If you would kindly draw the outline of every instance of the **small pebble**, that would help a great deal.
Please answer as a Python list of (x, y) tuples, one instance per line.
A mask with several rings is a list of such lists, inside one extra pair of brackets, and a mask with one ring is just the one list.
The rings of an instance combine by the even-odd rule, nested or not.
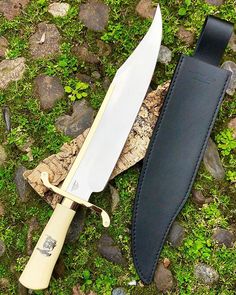
[(229, 231), (224, 229), (219, 228), (215, 230), (213, 235), (212, 238), (215, 241), (220, 245), (224, 245), (228, 248), (234, 247), (233, 246), (233, 244), (235, 240), (234, 234)]
[(194, 269), (194, 275), (201, 281), (207, 285), (211, 285), (219, 280), (219, 276), (215, 269), (205, 264), (201, 263), (200, 263), (196, 265)]
[(161, 45), (158, 58), (158, 61), (163, 64), (168, 64), (170, 63), (172, 58), (172, 54), (171, 50), (167, 47), (163, 45)]

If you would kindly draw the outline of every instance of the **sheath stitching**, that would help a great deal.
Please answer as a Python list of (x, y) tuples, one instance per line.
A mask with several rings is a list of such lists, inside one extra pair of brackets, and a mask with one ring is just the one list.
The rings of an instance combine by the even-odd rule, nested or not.
[[(222, 88), (221, 94), (219, 96), (218, 100), (219, 100), (214, 113), (209, 123), (208, 129), (206, 135), (204, 139), (203, 144), (198, 157), (188, 188), (181, 203), (177, 207), (167, 227), (162, 239), (160, 246), (157, 250), (151, 272), (150, 276), (148, 276), (146, 282), (147, 280), (150, 282), (154, 274), (154, 273), (158, 258), (162, 249), (166, 237), (173, 222), (175, 218), (182, 208), (187, 199), (189, 194), (200, 163), (202, 157), (201, 157), (207, 144), (207, 139), (208, 139), (216, 117), (227, 85), (228, 84), (229, 76), (228, 76)], [(137, 268), (139, 272), (142, 276), (142, 278), (146, 278), (145, 277), (139, 266), (136, 253), (136, 223), (139, 205), (140, 195), (142, 188), (143, 182), (147, 169), (152, 151), (156, 142), (156, 139), (169, 103), (180, 69), (184, 58), (182, 57), (180, 61), (180, 64), (178, 69), (170, 91), (167, 98), (167, 101), (164, 108), (153, 140), (149, 151), (147, 155), (147, 159), (144, 168), (142, 177), (140, 181), (140, 184), (138, 189), (137, 196), (136, 206), (134, 214), (134, 228), (133, 232), (134, 258)]]

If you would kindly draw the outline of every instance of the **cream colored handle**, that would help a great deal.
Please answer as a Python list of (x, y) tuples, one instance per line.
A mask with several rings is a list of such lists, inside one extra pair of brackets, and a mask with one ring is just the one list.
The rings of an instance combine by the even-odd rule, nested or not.
[(29, 289), (35, 290), (39, 290), (47, 288), (49, 284), (53, 269), (62, 249), (68, 229), (75, 214), (75, 211), (67, 207), (60, 204), (57, 204), (56, 208), (53, 213), (40, 238), (22, 274), (19, 279), (20, 283)]

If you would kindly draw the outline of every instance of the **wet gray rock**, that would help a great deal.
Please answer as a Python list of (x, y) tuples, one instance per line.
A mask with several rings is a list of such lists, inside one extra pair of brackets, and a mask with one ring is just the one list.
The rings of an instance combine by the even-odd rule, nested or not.
[(4, 254), (6, 249), (6, 247), (3, 241), (1, 239), (0, 241), (0, 256), (1, 258)]
[(83, 44), (85, 45), (77, 46), (79, 45), (74, 46), (72, 50), (73, 54), (77, 56), (80, 60), (93, 64), (95, 64), (99, 63), (99, 59), (98, 56), (89, 50), (87, 44)]
[(204, 154), (203, 161), (206, 169), (215, 179), (220, 180), (224, 178), (225, 176), (225, 172), (222, 164), (220, 159), (216, 144), (215, 144), (211, 138), (210, 138), (208, 142), (208, 144), (206, 150)]
[(224, 4), (224, 0), (205, 0), (206, 3), (212, 5), (216, 6), (220, 6), (220, 5)]
[(148, 18), (153, 19), (155, 14), (156, 9), (153, 5), (151, 0), (140, 0), (136, 7), (136, 11), (140, 16), (144, 18)]
[(79, 18), (84, 24), (88, 29), (95, 31), (100, 31), (98, 32), (104, 31), (104, 30), (108, 23), (109, 15), (109, 9), (107, 5), (102, 2), (98, 0), (90, 0), (86, 3), (81, 5), (80, 7)]
[(67, 115), (64, 115), (60, 117), (56, 120), (56, 128), (60, 131), (64, 133), (65, 135), (70, 136), (74, 138), (81, 134), (84, 131), (91, 126), (94, 119), (95, 112), (94, 111), (86, 100), (79, 100), (81, 101), (76, 101), (73, 106), (73, 112), (71, 116)]
[(178, 31), (177, 34), (178, 39), (185, 43), (185, 44), (190, 46), (193, 45), (195, 37), (194, 33), (186, 29), (184, 28), (186, 27), (180, 26)]
[(40, 101), (40, 105), (42, 110), (47, 110), (52, 108), (58, 100), (62, 99), (65, 93), (62, 85), (59, 78), (43, 75), (39, 75), (35, 80), (34, 91), (35, 95)]
[(159, 263), (156, 270), (154, 277), (154, 281), (158, 290), (161, 292), (165, 292), (170, 291), (173, 287), (174, 285), (174, 281), (173, 276), (170, 270), (164, 267), (162, 263)]
[(0, 57), (5, 57), (8, 47), (9, 44), (6, 38), (2, 36), (0, 38)]
[(195, 277), (205, 284), (210, 285), (211, 285), (218, 281), (219, 277), (219, 276), (215, 269), (205, 264), (201, 263), (198, 263), (194, 268), (194, 273)]
[(76, 241), (79, 237), (82, 231), (83, 231), (86, 214), (86, 210), (84, 207), (80, 206), (77, 210), (72, 222), (67, 233), (66, 240), (67, 243), (71, 243)]
[(24, 73), (26, 68), (25, 62), (25, 58), (20, 57), (12, 60), (4, 60), (1, 62), (0, 63), (0, 89), (6, 89), (10, 82), (15, 81), (22, 79)]
[(234, 241), (235, 243), (235, 237), (233, 233), (229, 231), (224, 229), (219, 228), (215, 230), (213, 235), (212, 238), (215, 242), (220, 245), (224, 245), (228, 248), (234, 247), (233, 246)]
[(93, 85), (91, 84), (95, 82), (93, 78), (85, 74), (79, 72), (77, 73), (76, 74), (76, 78), (81, 81), (88, 84)]
[(21, 201), (23, 202), (27, 202), (32, 192), (32, 188), (31, 187), (25, 179), (24, 180), (23, 174), (27, 169), (23, 166), (20, 165), (17, 169), (15, 173), (15, 177), (14, 180), (16, 185), (17, 191)]
[(2, 13), (8, 20), (12, 20), (13, 19), (21, 13), (23, 9), (25, 9), (30, 0), (1, 0), (0, 3), (0, 13)]
[(181, 246), (185, 236), (185, 231), (183, 227), (177, 221), (175, 222), (174, 222), (172, 226), (168, 235), (167, 240), (172, 246), (172, 247), (176, 248), (180, 246)]
[(67, 3), (53, 2), (55, 3), (50, 4), (48, 10), (48, 12), (54, 16), (55, 17), (65, 17), (67, 15), (70, 8), (70, 5)]
[(109, 185), (111, 196), (112, 201), (111, 208), (112, 214), (115, 211), (118, 206), (120, 201), (120, 197), (118, 192), (116, 188), (115, 188), (111, 185)]
[(231, 76), (230, 81), (227, 88), (226, 93), (230, 95), (231, 96), (233, 96), (235, 92), (236, 88), (236, 64), (232, 61), (227, 61), (222, 64), (222, 68), (227, 70), (231, 72)]
[(3, 106), (2, 109), (3, 118), (5, 123), (7, 133), (8, 132), (12, 131), (11, 130), (11, 119), (10, 110), (8, 106)]
[(4, 164), (7, 159), (7, 155), (3, 146), (1, 144), (0, 147), (0, 167)]
[(163, 64), (168, 64), (170, 63), (172, 58), (172, 54), (171, 50), (167, 47), (163, 45), (161, 45), (158, 58), (158, 62), (159, 62)]
[(112, 294), (113, 295), (126, 295), (127, 294), (124, 288), (118, 287), (120, 288), (117, 288), (113, 289)]
[(236, 52), (236, 34), (234, 33), (233, 33), (231, 38), (229, 42), (229, 47), (234, 51), (232, 52)]
[(228, 124), (228, 128), (232, 129), (233, 131), (233, 136), (236, 140), (236, 118), (233, 118), (233, 120), (232, 118)]
[(61, 37), (59, 32), (57, 28), (54, 24), (49, 24), (46, 22), (41, 22), (43, 23), (39, 23), (37, 29), (36, 33), (31, 36), (29, 40), (30, 46), (30, 52), (32, 56), (34, 59), (43, 58), (53, 57), (54, 56), (60, 52), (60, 45)]
[(205, 197), (202, 192), (202, 191), (197, 190), (193, 189), (192, 194), (192, 199), (195, 204), (200, 207), (201, 207), (205, 204), (208, 204), (212, 202), (212, 198), (208, 197), (210, 198), (205, 198)]
[(114, 241), (111, 237), (106, 234), (103, 234), (98, 243), (98, 250), (102, 257), (103, 257), (109, 261), (121, 265), (125, 265), (126, 263), (126, 262), (118, 246), (114, 245)]

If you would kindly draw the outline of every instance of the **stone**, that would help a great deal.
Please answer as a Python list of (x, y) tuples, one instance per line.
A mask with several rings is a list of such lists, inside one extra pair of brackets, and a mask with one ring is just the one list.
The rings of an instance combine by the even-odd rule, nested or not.
[(219, 180), (224, 179), (225, 175), (225, 172), (222, 164), (220, 158), (216, 145), (210, 137), (206, 150), (204, 154), (203, 161), (206, 169), (215, 179)]
[(102, 57), (107, 56), (109, 56), (111, 54), (112, 50), (110, 45), (106, 43), (101, 40), (98, 39), (97, 42), (98, 52), (98, 56)]
[(206, 3), (212, 5), (216, 6), (220, 6), (220, 5), (224, 4), (224, 0), (205, 0)]
[(65, 265), (64, 261), (60, 255), (59, 257), (54, 268), (53, 273), (53, 277), (57, 279), (62, 278), (64, 277), (65, 273)]
[(82, 21), (87, 28), (91, 30), (100, 32), (104, 31), (106, 26), (107, 26), (109, 17), (109, 10), (108, 6), (99, 0), (89, 0), (86, 4), (81, 4), (80, 8), (79, 17), (80, 21)]
[(81, 81), (88, 84), (92, 85), (92, 84), (94, 81), (95, 80), (91, 77), (85, 74), (79, 72), (77, 73), (76, 74), (76, 78)]
[(21, 201), (23, 202), (27, 202), (31, 193), (32, 193), (32, 189), (30, 185), (28, 183), (23, 176), (23, 173), (27, 170), (24, 166), (20, 165), (16, 170), (15, 175), (14, 181), (15, 181), (17, 191)]
[(3, 118), (5, 123), (7, 133), (8, 131), (8, 134), (11, 130), (11, 119), (10, 108), (7, 106), (3, 106), (2, 109)]
[(31, 36), (29, 40), (30, 48), (30, 52), (32, 56), (34, 59), (43, 58), (47, 58), (52, 57), (56, 55), (60, 52), (60, 45), (61, 37), (59, 32), (57, 28), (54, 24), (48, 24), (47, 22), (43, 22), (38, 24), (36, 33)]
[(168, 64), (170, 63), (172, 58), (172, 54), (171, 50), (167, 47), (163, 45), (161, 45), (158, 58), (158, 62), (159, 62), (163, 64)]
[(25, 9), (30, 0), (3, 0), (1, 1), (0, 2), (0, 13), (2, 13), (8, 20), (12, 20), (13, 19), (21, 13), (23, 9)]
[(161, 263), (159, 263), (157, 267), (156, 271), (154, 275), (154, 281), (158, 290), (161, 292), (165, 292), (169, 291), (173, 288), (174, 284), (174, 281), (173, 276), (170, 270), (164, 267), (165, 266)]
[(1, 239), (0, 241), (0, 256), (1, 258), (4, 254), (6, 249), (6, 247), (3, 241)]
[(6, 38), (2, 36), (0, 38), (0, 57), (5, 57), (8, 47), (9, 44)]
[(43, 75), (39, 75), (35, 80), (34, 86), (35, 90), (34, 91), (35, 95), (40, 101), (40, 105), (42, 110), (47, 110), (53, 108), (56, 102), (63, 98), (65, 94), (64, 89), (61, 83), (59, 78)]
[(218, 245), (224, 245), (228, 248), (232, 248), (235, 241), (235, 237), (233, 233), (229, 231), (224, 229), (219, 228), (214, 231), (212, 238)]
[(120, 287), (118, 288), (116, 288), (112, 290), (112, 295), (127, 295), (127, 294), (124, 288)]
[(109, 261), (121, 265), (125, 265), (126, 263), (126, 262), (119, 248), (115, 245), (114, 246), (114, 241), (111, 237), (106, 234), (103, 234), (98, 243), (98, 250), (102, 257), (103, 257)]
[(118, 192), (116, 188), (115, 188), (111, 185), (109, 185), (111, 196), (112, 201), (111, 208), (111, 212), (114, 213), (114, 212), (118, 206), (118, 205), (120, 201), (120, 197)]
[(91, 291), (87, 292), (89, 293), (85, 293), (81, 290), (81, 286), (79, 285), (77, 285), (73, 287), (72, 291), (72, 295), (97, 295), (95, 292)]
[(84, 99), (83, 100), (77, 101), (74, 103), (73, 108), (73, 112), (71, 116), (67, 115), (60, 116), (56, 121), (56, 128), (60, 131), (64, 133), (65, 135), (73, 137), (73, 138), (79, 135), (85, 131), (85, 130), (91, 126), (94, 119), (95, 112), (94, 111), (90, 106), (88, 102)]
[(181, 246), (185, 236), (185, 231), (183, 227), (176, 221), (177, 222), (174, 222), (170, 230), (168, 235), (167, 240), (172, 246), (172, 247), (176, 248), (180, 246)]
[(1, 144), (0, 147), (0, 167), (4, 164), (7, 159), (7, 155), (3, 146)]
[(236, 64), (232, 61), (227, 61), (222, 64), (222, 68), (231, 72), (231, 76), (230, 81), (227, 88), (226, 93), (231, 96), (233, 96), (235, 92), (236, 88)]
[(167, 268), (169, 267), (171, 262), (170, 261), (168, 258), (164, 258), (163, 263), (163, 265), (166, 269)]
[(29, 222), (29, 227), (27, 235), (27, 243), (26, 241), (27, 249), (27, 254), (30, 256), (32, 253), (34, 248), (33, 245), (34, 244), (33, 241), (33, 235), (36, 230), (38, 230), (39, 226), (39, 224), (36, 218), (37, 217), (32, 217)]
[(86, 214), (86, 209), (82, 206), (80, 206), (77, 210), (67, 233), (66, 239), (66, 243), (71, 243), (77, 241), (82, 231), (83, 231)]
[(140, 16), (144, 18), (148, 18), (153, 19), (155, 14), (156, 9), (153, 5), (151, 0), (140, 0), (136, 7), (136, 11)]
[(233, 118), (233, 120), (232, 118), (228, 124), (228, 128), (232, 129), (233, 131), (233, 136), (235, 140), (236, 138), (236, 118)]
[(232, 52), (236, 52), (236, 35), (234, 32), (231, 37), (229, 43), (229, 47), (234, 51)]
[(195, 37), (193, 32), (192, 32), (188, 30), (184, 28), (186, 27), (180, 26), (178, 31), (177, 34), (178, 39), (185, 43), (185, 44), (190, 46), (193, 45)]
[(205, 264), (201, 263), (200, 263), (196, 265), (195, 265), (194, 269), (194, 273), (195, 277), (205, 284), (207, 285), (211, 285), (217, 282), (219, 278), (219, 276), (215, 269)]
[(94, 71), (91, 75), (93, 79), (98, 80), (101, 78), (101, 74), (97, 71)]
[(8, 279), (6, 278), (0, 278), (0, 290), (5, 291), (9, 290), (10, 287), (10, 283)]
[(70, 5), (67, 3), (53, 2), (55, 3), (50, 4), (48, 10), (48, 12), (54, 16), (55, 17), (65, 17), (67, 15), (70, 8)]
[(10, 82), (15, 81), (21, 80), (26, 69), (25, 60), (25, 58), (21, 57), (18, 58), (10, 60), (4, 60), (0, 62), (0, 89), (6, 89)]
[(79, 46), (78, 45), (74, 46), (72, 50), (73, 54), (77, 57), (82, 61), (84, 61), (92, 64), (96, 64), (100, 62), (99, 59), (96, 54), (95, 54), (89, 50), (87, 44)]
[(105, 77), (103, 83), (103, 88), (106, 92), (108, 90), (111, 83), (110, 79), (107, 77)]
[(205, 200), (206, 200), (202, 192), (202, 191), (197, 190), (193, 189), (192, 193), (192, 197), (195, 204), (201, 207), (202, 207), (203, 204), (205, 204)]
[(2, 202), (0, 202), (0, 218), (4, 216), (5, 212), (4, 206)]
[(205, 197), (202, 192), (202, 191), (197, 190), (193, 189), (192, 192), (192, 199), (195, 204), (199, 207), (201, 207), (205, 204), (207, 204), (211, 203), (213, 199), (211, 197), (205, 198)]

